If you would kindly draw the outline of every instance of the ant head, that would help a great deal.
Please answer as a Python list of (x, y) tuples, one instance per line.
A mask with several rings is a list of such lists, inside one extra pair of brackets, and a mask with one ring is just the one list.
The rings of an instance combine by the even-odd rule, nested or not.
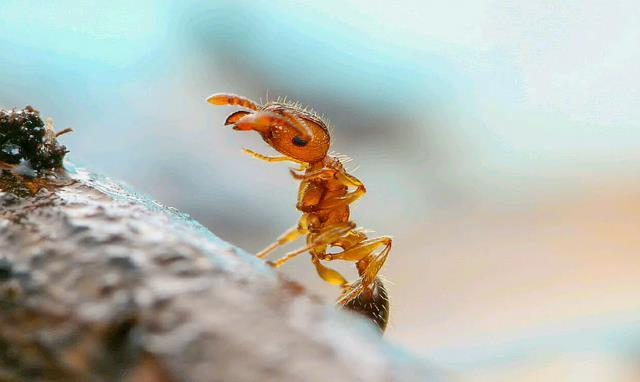
[(317, 162), (326, 157), (330, 142), (330, 136), (325, 123), (316, 115), (297, 106), (278, 102), (271, 102), (260, 107), (254, 102), (242, 97), (228, 94), (215, 94), (208, 98), (208, 102), (217, 105), (241, 105), (253, 111), (239, 111), (232, 114), (225, 120), (225, 125), (233, 125), (234, 130), (253, 130), (258, 132), (266, 143), (281, 153), (298, 161), (309, 163)]
[(265, 132), (261, 134), (266, 143), (283, 154), (303, 162), (313, 163), (325, 158), (330, 144), (330, 138), (328, 130), (324, 122), (319, 118), (313, 114), (299, 108), (279, 103), (271, 103), (264, 106), (263, 111), (272, 113), (282, 116), (291, 123), (287, 124), (279, 124)]

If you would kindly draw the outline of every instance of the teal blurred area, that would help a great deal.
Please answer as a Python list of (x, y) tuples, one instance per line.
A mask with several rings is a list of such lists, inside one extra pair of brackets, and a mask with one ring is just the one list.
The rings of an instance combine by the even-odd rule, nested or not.
[[(394, 249), (384, 272), (391, 285), (392, 317), (388, 337), (463, 380), (484, 381), (640, 381), (640, 241), (636, 230), (640, 221), (640, 70), (640, 9), (634, 1), (498, 2), (494, 1), (402, 2), (362, 1), (26, 1), (2, 0), (0, 10), (0, 107), (21, 107), (29, 103), (54, 119), (58, 128), (73, 126), (75, 133), (64, 136), (72, 161), (124, 180), (144, 192), (195, 217), (222, 238), (254, 252), (296, 222), (296, 186), (284, 165), (268, 165), (241, 154), (241, 146), (270, 153), (258, 137), (229, 130), (221, 125), (232, 108), (213, 108), (203, 100), (211, 93), (226, 91), (265, 101), (282, 95), (309, 105), (328, 118), (333, 126), (333, 150), (353, 156), (351, 167), (370, 191), (353, 210), (356, 223), (394, 237)], [(338, 292), (316, 280), (308, 261), (302, 257), (283, 270), (331, 301)]]

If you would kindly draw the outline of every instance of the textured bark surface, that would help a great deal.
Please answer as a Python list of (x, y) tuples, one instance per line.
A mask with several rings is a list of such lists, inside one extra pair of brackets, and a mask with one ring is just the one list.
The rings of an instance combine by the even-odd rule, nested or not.
[(0, 196), (0, 381), (328, 381), (420, 381), (440, 379), (414, 360), (388, 345), (361, 319), (323, 304), (240, 250), (220, 240), (189, 217), (151, 201), (106, 178), (100, 178), (82, 170), (71, 169), (70, 179), (58, 181), (56, 186), (42, 188), (31, 196), (21, 187), (5, 187)]

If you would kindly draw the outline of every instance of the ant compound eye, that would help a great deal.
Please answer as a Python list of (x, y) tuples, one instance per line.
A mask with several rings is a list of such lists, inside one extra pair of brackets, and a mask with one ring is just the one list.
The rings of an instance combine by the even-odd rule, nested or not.
[(295, 146), (302, 147), (306, 146), (308, 142), (298, 136), (294, 136), (292, 140), (292, 142)]

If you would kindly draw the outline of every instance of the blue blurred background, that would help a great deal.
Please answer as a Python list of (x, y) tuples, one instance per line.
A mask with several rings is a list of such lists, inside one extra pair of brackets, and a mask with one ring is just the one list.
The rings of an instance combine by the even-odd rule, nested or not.
[[(260, 249), (297, 221), (295, 184), (284, 165), (270, 165), (241, 154), (242, 145), (269, 154), (256, 134), (240, 134), (221, 126), (231, 108), (213, 108), (204, 101), (209, 94), (226, 90), (258, 100), (283, 96), (306, 103), (330, 119), (334, 128), (334, 150), (352, 156), (355, 173), (370, 191), (357, 205), (353, 216), (359, 224), (395, 237), (394, 250), (383, 272), (391, 283), (392, 315), (388, 338), (465, 381), (640, 381), (640, 182), (637, 175), (640, 168), (640, 9), (634, 1), (433, 2), (411, 1), (112, 1), (106, 2), (1, 0), (0, 5), (0, 107), (32, 105), (54, 119), (58, 128), (72, 126), (76, 132), (64, 137), (73, 162), (120, 178), (166, 204), (185, 210), (223, 238), (253, 252)], [(283, 270), (331, 301), (338, 291), (318, 281), (309, 262), (302, 257)]]

